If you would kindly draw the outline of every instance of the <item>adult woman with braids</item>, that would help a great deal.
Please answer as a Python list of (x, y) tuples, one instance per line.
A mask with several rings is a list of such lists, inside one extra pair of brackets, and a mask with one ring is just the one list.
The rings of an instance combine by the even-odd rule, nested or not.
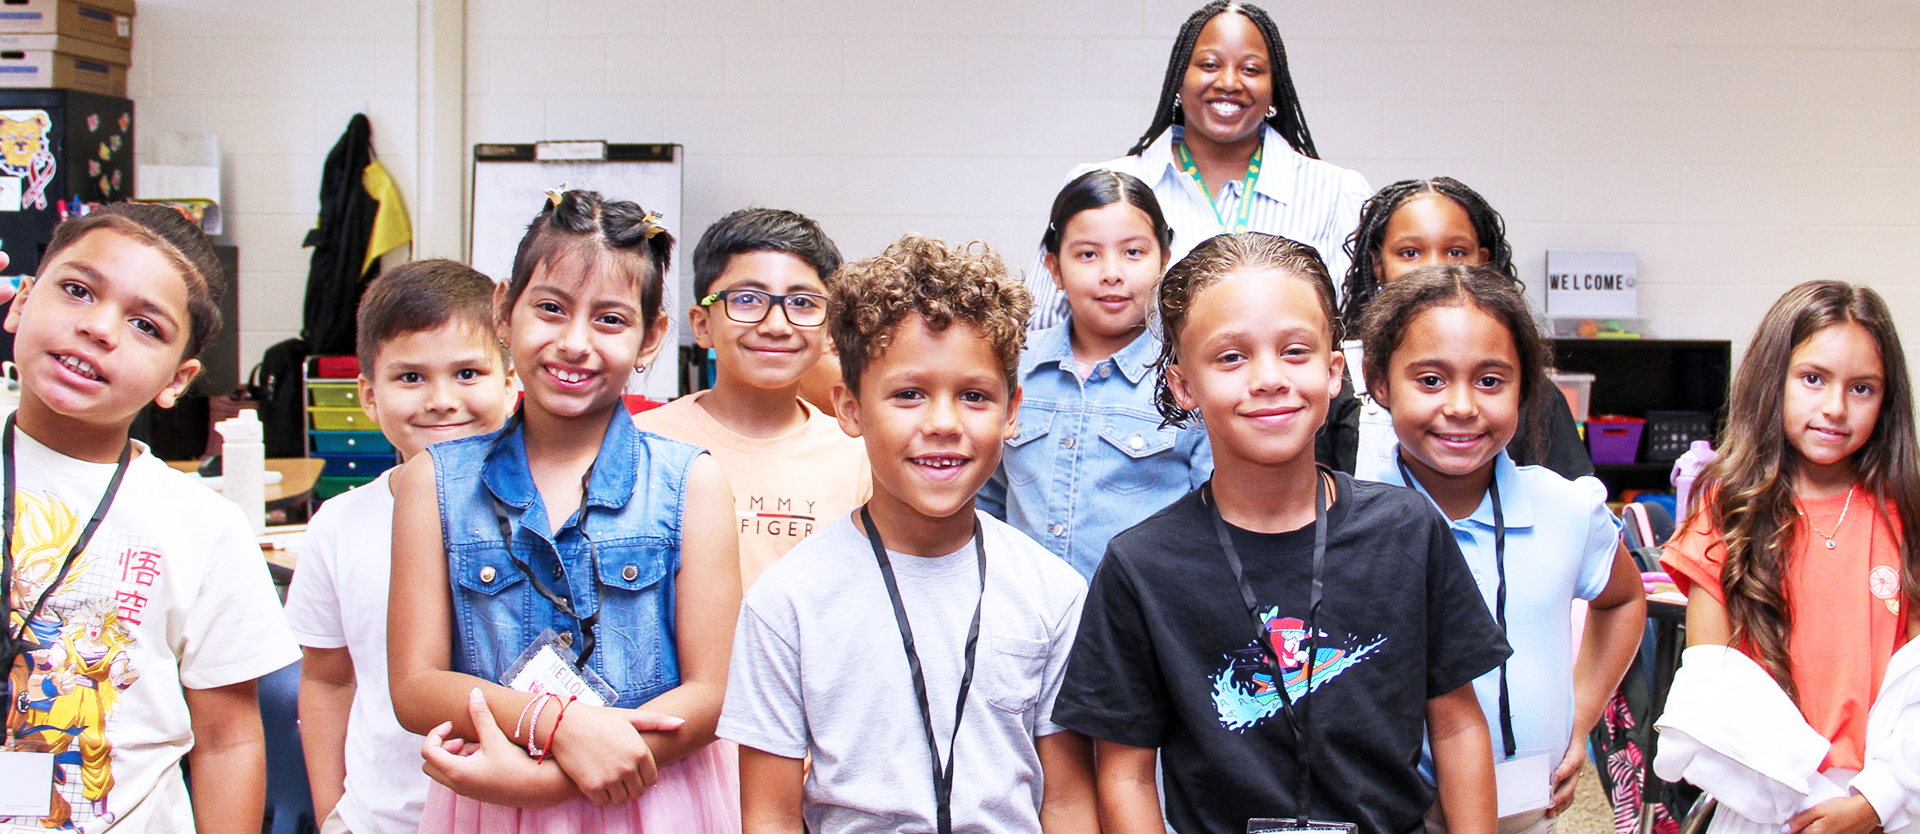
[[(1338, 276), (1346, 267), (1341, 245), (1357, 223), (1360, 205), (1373, 193), (1360, 173), (1320, 161), (1290, 76), (1284, 46), (1272, 19), (1259, 6), (1228, 0), (1214, 0), (1189, 17), (1174, 45), (1153, 122), (1124, 158), (1076, 167), (1065, 180), (1102, 168), (1133, 175), (1150, 185), (1174, 231), (1170, 260), (1177, 261), (1201, 242), (1220, 233), (1254, 231), (1276, 234), (1313, 246)], [(1030, 329), (1055, 326), (1066, 319), (1065, 299), (1044, 263), (1044, 253), (1037, 253), (1026, 280), (1036, 300)]]

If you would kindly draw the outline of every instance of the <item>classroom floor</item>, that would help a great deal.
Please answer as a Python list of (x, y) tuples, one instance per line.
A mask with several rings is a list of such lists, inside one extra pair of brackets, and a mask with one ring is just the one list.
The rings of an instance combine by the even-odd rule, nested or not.
[(1560, 818), (1556, 826), (1556, 834), (1613, 834), (1613, 814), (1600, 785), (1594, 765), (1590, 761), (1583, 769), (1576, 790), (1575, 802)]

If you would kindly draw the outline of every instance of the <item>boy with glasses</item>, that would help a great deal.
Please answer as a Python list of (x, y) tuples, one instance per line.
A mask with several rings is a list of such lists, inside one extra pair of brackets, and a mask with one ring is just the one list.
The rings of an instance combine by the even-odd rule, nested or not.
[(714, 386), (635, 416), (636, 427), (709, 449), (731, 482), (735, 493), (743, 587), (825, 521), (847, 513), (867, 499), (871, 488), (864, 446), (841, 430), (834, 419), (799, 397), (802, 381), (828, 348), (825, 327), (827, 281), (841, 263), (839, 251), (816, 222), (790, 210), (751, 208), (732, 212), (707, 229), (693, 253), (695, 300), (688, 316), (697, 345), (714, 350), (717, 374)]

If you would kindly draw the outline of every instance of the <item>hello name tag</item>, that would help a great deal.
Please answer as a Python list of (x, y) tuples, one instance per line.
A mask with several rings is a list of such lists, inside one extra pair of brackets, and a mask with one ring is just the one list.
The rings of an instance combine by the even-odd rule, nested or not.
[(1551, 805), (1553, 760), (1549, 755), (1532, 755), (1519, 757), (1495, 763), (1497, 811), (1499, 817), (1504, 818), (1545, 808)]
[(598, 674), (578, 662), (578, 655), (571, 650), (570, 640), (560, 637), (551, 629), (544, 629), (529, 647), (509, 665), (498, 682), (512, 689), (523, 692), (550, 694), (565, 698), (571, 696), (590, 706), (601, 707), (615, 702), (619, 696)]
[(0, 817), (45, 817), (50, 815), (53, 781), (54, 754), (47, 753), (0, 751)]
[(1254, 818), (1247, 822), (1247, 834), (1355, 834), (1358, 825), (1351, 823), (1308, 819), (1305, 825), (1298, 825), (1295, 818)]
[(572, 663), (564, 659), (550, 646), (542, 646), (536, 650), (521, 669), (506, 683), (510, 688), (524, 692), (532, 692), (575, 697), (587, 705), (599, 707), (607, 703), (575, 668)]

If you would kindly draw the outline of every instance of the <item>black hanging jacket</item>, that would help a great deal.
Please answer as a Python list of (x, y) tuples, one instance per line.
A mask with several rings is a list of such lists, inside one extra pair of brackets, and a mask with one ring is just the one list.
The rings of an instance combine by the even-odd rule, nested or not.
[(367, 264), (369, 241), (380, 204), (365, 188), (363, 174), (373, 158), (370, 121), (364, 114), (356, 114), (326, 159), (320, 193), (320, 207), (317, 226), (307, 235), (304, 245), (313, 248), (305, 298), (302, 337), (310, 346), (312, 355), (347, 355), (355, 352), (357, 302), (364, 284), (378, 273), (378, 261)]

